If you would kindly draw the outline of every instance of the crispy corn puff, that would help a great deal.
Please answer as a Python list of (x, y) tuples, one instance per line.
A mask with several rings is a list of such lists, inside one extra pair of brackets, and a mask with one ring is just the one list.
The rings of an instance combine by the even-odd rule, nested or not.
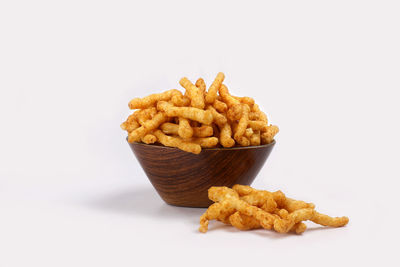
[(301, 209), (297, 210), (292, 213), (289, 214), (288, 219), (276, 219), (274, 222), (274, 230), (280, 233), (287, 233), (295, 224), (300, 222), (303, 221), (312, 219), (315, 213), (315, 209), (304, 208), (306, 209)]
[(254, 133), (252, 128), (247, 128), (245, 131), (244, 135), (248, 138), (250, 138)]
[(217, 112), (212, 106), (208, 106), (207, 109), (207, 110), (211, 112), (213, 117), (213, 121), (218, 125), (223, 125), (227, 123), (227, 118), (223, 115)]
[(249, 120), (248, 122), (248, 126), (254, 130), (257, 130), (262, 132), (266, 132), (267, 130), (268, 125), (263, 121), (255, 121)]
[(221, 71), (220, 73), (218, 73), (215, 79), (211, 85), (206, 95), (206, 99), (205, 97), (206, 103), (210, 104), (214, 102), (215, 101), (217, 97), (217, 93), (221, 86), (221, 85), (224, 80), (225, 76)]
[(153, 119), (145, 121), (143, 125), (130, 133), (129, 132), (128, 138), (128, 142), (133, 143), (131, 142), (136, 142), (140, 141), (142, 137), (150, 131), (156, 129), (156, 128), (167, 120), (167, 116), (165, 115), (166, 114), (161, 112), (156, 114), (153, 118)]
[(227, 105), (223, 102), (218, 100), (217, 98), (213, 103), (212, 105), (218, 112), (223, 113), (227, 111), (228, 109)]
[(235, 142), (233, 138), (232, 137), (232, 131), (230, 125), (227, 123), (226, 123), (221, 127), (220, 132), (220, 137), (219, 135), (221, 145), (224, 147), (233, 147), (235, 144)]
[(316, 212), (313, 218), (310, 220), (313, 221), (313, 222), (324, 226), (337, 227), (341, 227), (346, 225), (349, 221), (348, 217), (331, 217), (327, 215)]
[(190, 138), (192, 137), (194, 132), (191, 126), (190, 125), (189, 120), (185, 118), (180, 117), (179, 119), (178, 134), (181, 137), (187, 139), (185, 138)]
[(183, 141), (179, 138), (168, 136), (164, 134), (161, 130), (158, 130), (154, 131), (154, 134), (157, 138), (158, 142), (159, 142), (165, 146), (174, 147), (181, 149), (181, 150), (195, 154), (199, 154), (201, 151), (201, 146), (197, 144)]
[(205, 137), (201, 138), (192, 138), (187, 141), (198, 144), (203, 148), (211, 148), (215, 147), (218, 143), (218, 141), (219, 141), (217, 137)]
[(194, 132), (193, 136), (196, 137), (211, 137), (213, 134), (213, 129), (212, 127), (207, 125), (202, 125), (204, 126), (197, 127), (193, 127)]
[(187, 96), (179, 95), (175, 95), (171, 98), (170, 102), (175, 106), (180, 107), (184, 107), (190, 106), (191, 101)]
[(298, 223), (297, 223), (292, 227), (290, 231), (291, 231), (297, 234), (302, 234), (307, 228), (306, 224), (302, 223), (304, 222), (300, 222)]
[(227, 112), (227, 116), (229, 120), (234, 121), (239, 120), (242, 116), (243, 108), (241, 104), (235, 104), (230, 107)]
[(259, 120), (266, 121), (264, 122), (268, 123), (268, 120), (266, 114), (262, 112), (257, 104), (254, 104), (251, 109), (251, 111), (258, 114)]
[(181, 86), (185, 88), (188, 96), (191, 100), (191, 106), (199, 109), (203, 109), (205, 105), (204, 101), (204, 97), (202, 91), (193, 84), (185, 77), (184, 77), (179, 82)]
[(155, 105), (157, 101), (167, 101), (171, 99), (173, 95), (180, 94), (181, 94), (181, 92), (175, 89), (171, 89), (173, 90), (166, 91), (162, 93), (157, 94), (153, 94), (143, 98), (136, 98), (132, 99), (129, 103), (129, 108), (132, 109), (143, 109), (148, 108)]
[(159, 101), (157, 105), (157, 109), (163, 111), (170, 117), (181, 117), (197, 121), (204, 124), (211, 124), (213, 120), (213, 116), (210, 110), (205, 111), (197, 108), (191, 107), (175, 107), (171, 104), (167, 102), (163, 101)]
[(141, 141), (146, 144), (152, 144), (156, 142), (157, 140), (156, 136), (155, 136), (152, 134), (147, 134), (141, 138)]
[(198, 88), (202, 91), (203, 95), (206, 93), (206, 86), (205, 81), (201, 78), (200, 78), (196, 81), (195, 86)]
[(151, 119), (156, 115), (157, 111), (155, 107), (151, 107), (151, 108), (144, 109), (140, 110), (140, 111), (137, 116), (137, 121), (141, 124), (139, 125), (143, 125), (145, 122), (146, 121)]
[(223, 84), (222, 84), (219, 89), (219, 93), (221, 97), (222, 100), (226, 103), (228, 107), (230, 107), (237, 104), (241, 104), (239, 100), (235, 99), (234, 97), (230, 95), (228, 88)]
[(261, 144), (261, 138), (260, 131), (258, 130), (256, 130), (250, 138), (250, 145), (253, 146), (257, 146)]
[[(303, 221), (310, 220), (314, 222), (325, 226), (340, 227), (345, 225), (349, 222), (347, 217), (332, 217), (319, 213), (314, 210), (315, 206), (314, 204), (287, 198), (281, 191), (271, 192), (264, 190), (258, 190), (254, 189), (249, 186), (235, 185), (232, 189), (225, 187), (211, 187), (208, 192), (209, 198), (215, 202), (206, 212), (201, 218), (201, 225), (199, 230), (203, 232), (207, 232), (208, 221), (214, 219), (231, 225), (241, 230), (248, 230), (261, 228), (268, 229), (273, 229), (280, 233), (284, 233), (293, 232), (297, 234), (303, 233), (307, 228)], [(287, 205), (289, 210), (281, 207)]]
[(247, 105), (243, 105), (242, 117), (240, 118), (237, 129), (236, 130), (234, 133), (234, 139), (240, 143), (240, 138), (243, 137), (248, 125), (248, 118), (249, 108)]
[(261, 140), (262, 144), (267, 144), (271, 143), (274, 139), (274, 136), (279, 132), (279, 128), (277, 126), (271, 125), (272, 126), (268, 126), (266, 132), (263, 132), (261, 135)]
[(259, 221), (254, 218), (253, 217), (242, 214), (240, 212), (236, 211), (236, 212), (232, 214), (229, 218), (229, 222), (232, 223), (230, 224), (240, 230), (249, 230), (262, 228), (259, 222)]

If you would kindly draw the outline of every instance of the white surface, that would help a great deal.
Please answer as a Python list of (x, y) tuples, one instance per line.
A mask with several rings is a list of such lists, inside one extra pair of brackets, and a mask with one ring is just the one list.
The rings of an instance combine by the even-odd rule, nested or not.
[[(0, 112), (1, 129), (0, 148), (0, 266), (136, 266), (140, 263), (182, 266), (253, 266), (333, 266), (354, 264), (397, 265), (396, 245), (399, 237), (398, 214), (399, 160), (400, 20), (399, 1), (302, 1), (218, 2), (158, 1), (0, 1)], [(239, 232), (212, 222), (208, 234), (197, 233), (199, 215), (205, 210), (172, 207), (164, 204), (156, 194), (131, 153), (119, 125), (129, 113), (127, 103), (131, 98), (177, 87), (179, 78), (186, 76), (193, 80), (201, 75), (209, 84), (218, 71), (225, 71), (227, 84), (234, 94), (254, 97), (273, 123), (280, 126), (276, 147), (254, 185), (272, 190), (281, 189), (289, 196), (315, 202), (319, 210), (335, 216), (350, 216), (349, 226), (339, 229), (322, 229), (312, 225), (302, 236), (280, 235), (267, 231)]]

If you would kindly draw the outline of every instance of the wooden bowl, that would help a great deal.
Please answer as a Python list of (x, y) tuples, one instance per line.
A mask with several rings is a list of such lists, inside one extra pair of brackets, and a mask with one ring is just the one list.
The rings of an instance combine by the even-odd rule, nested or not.
[(276, 141), (267, 145), (244, 147), (223, 148), (203, 149), (201, 153), (197, 155), (182, 151), (176, 148), (167, 147), (159, 145), (149, 145), (141, 143), (128, 143), (150, 181), (162, 199), (167, 203), (171, 205), (189, 207), (207, 207), (212, 203), (208, 198), (208, 189), (212, 186), (226, 186), (231, 187), (236, 184), (249, 185), (252, 183), (267, 159)]

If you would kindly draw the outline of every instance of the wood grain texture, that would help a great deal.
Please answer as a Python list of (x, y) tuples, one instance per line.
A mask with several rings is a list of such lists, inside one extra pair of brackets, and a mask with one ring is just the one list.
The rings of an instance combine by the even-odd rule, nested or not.
[(190, 207), (207, 207), (212, 203), (208, 198), (208, 189), (212, 186), (226, 186), (230, 187), (236, 184), (250, 185), (256, 177), (269, 155), (276, 141), (267, 145), (248, 147), (220, 148), (210, 149), (203, 149), (201, 153), (197, 155), (185, 152), (175, 148), (168, 147), (157, 145), (148, 145), (141, 143), (128, 143), (150, 181), (161, 197), (165, 202), (172, 205)]

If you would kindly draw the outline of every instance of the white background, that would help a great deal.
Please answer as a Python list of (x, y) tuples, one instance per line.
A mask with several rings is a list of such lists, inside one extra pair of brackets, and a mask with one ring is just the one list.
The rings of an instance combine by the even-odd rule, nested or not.
[[(398, 264), (399, 213), (398, 208), (399, 169), (400, 5), (398, 1), (129, 1), (13, 1), (0, 1), (0, 266), (136, 266), (140, 264), (173, 266), (262, 266), (344, 266), (366, 264), (388, 266)], [(280, 189), (290, 196), (316, 203), (318, 210), (334, 216), (350, 216), (349, 226), (338, 229), (324, 229), (312, 224), (302, 236), (282, 235), (263, 230), (240, 232), (213, 221), (207, 234), (197, 233), (199, 215), (205, 210), (172, 207), (163, 203), (151, 186), (128, 146), (119, 125), (130, 113), (127, 104), (131, 98), (178, 87), (179, 78), (186, 76), (193, 80), (200, 76), (210, 83), (218, 71), (226, 73), (226, 83), (234, 94), (254, 97), (273, 123), (281, 127), (276, 146), (253, 186), (273, 190)]]

